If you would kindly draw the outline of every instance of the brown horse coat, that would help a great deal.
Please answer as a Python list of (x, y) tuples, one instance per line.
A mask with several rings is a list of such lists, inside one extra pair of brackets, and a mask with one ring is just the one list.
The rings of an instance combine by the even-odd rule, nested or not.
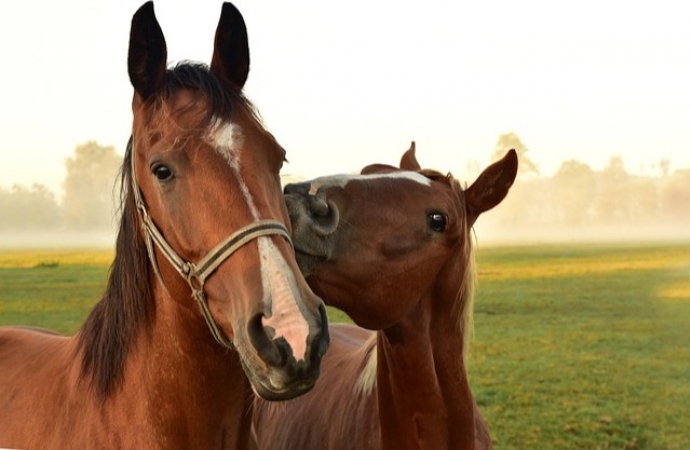
[(470, 188), (462, 190), (456, 180), (433, 171), (421, 171), (411, 148), (402, 158), (401, 167), (415, 172), (379, 165), (364, 168), (363, 176), (333, 176), (285, 187), (293, 227), (298, 259), (310, 285), (328, 303), (345, 311), (355, 322), (376, 332), (346, 325), (331, 325), (331, 346), (322, 364), (322, 375), (314, 390), (302, 397), (280, 405), (257, 401), (253, 435), (261, 449), (390, 449), (459, 449), (492, 448), (488, 429), (480, 415), (466, 376), (465, 353), (471, 328), (474, 270), (470, 232), (477, 217), (503, 200), (516, 176), (517, 158), (514, 151), (484, 171)]
[(256, 118), (252, 108), (241, 92), (250, 66), (246, 30), (241, 14), (229, 3), (223, 4), (211, 67), (187, 62), (166, 70), (166, 44), (150, 2), (141, 7), (132, 19), (128, 68), (134, 90), (132, 138), (125, 156), (122, 174), (122, 214), (114, 258), (105, 292), (75, 337), (63, 337), (26, 328), (0, 328), (0, 447), (45, 450), (124, 448), (129, 449), (247, 449), (254, 391), (268, 399), (287, 399), (308, 391), (314, 385), (328, 338), (323, 302), (311, 292), (299, 271), (289, 240), (289, 222), (278, 174), (286, 153)]

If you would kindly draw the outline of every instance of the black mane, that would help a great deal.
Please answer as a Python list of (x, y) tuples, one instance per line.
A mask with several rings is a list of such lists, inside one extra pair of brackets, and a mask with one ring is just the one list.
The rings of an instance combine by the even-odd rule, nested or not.
[(102, 396), (107, 395), (115, 384), (121, 382), (125, 359), (137, 333), (152, 321), (154, 305), (149, 284), (151, 268), (149, 264), (145, 241), (142, 236), (133, 192), (131, 188), (131, 163), (132, 141), (130, 138), (127, 148), (120, 176), (121, 202), (121, 219), (115, 247), (115, 258), (111, 266), (106, 288), (102, 297), (92, 310), (78, 335), (78, 348), (83, 356), (81, 372), (82, 378), (90, 377), (94, 388)]

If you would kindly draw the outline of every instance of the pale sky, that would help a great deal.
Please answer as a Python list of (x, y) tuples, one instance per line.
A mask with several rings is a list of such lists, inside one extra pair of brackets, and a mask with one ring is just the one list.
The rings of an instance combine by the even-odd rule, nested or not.
[[(517, 132), (544, 175), (553, 174), (564, 160), (577, 159), (597, 170), (603, 168), (612, 156), (621, 155), (631, 173), (667, 157), (675, 168), (690, 166), (690, 8), (684, 0), (625, 1), (601, 0), (560, 1), (548, 0), (397, 1), (247, 0), (235, 2), (247, 21), (252, 62), (246, 93), (258, 108), (268, 128), (289, 153), (283, 173), (311, 176), (355, 171), (372, 162), (396, 164), (411, 140), (417, 141), (417, 157), (424, 166), (463, 175), (468, 159), (486, 165), (500, 133)], [(0, 5), (0, 143), (0, 187), (41, 182), (61, 195), (60, 185), (65, 175), (64, 162), (77, 145), (92, 139), (123, 151), (130, 131), (132, 90), (127, 76), (126, 57), (131, 16), (143, 2), (91, 0), (4, 1)], [(167, 41), (170, 62), (186, 59), (209, 62), (222, 2), (214, 0), (187, 1), (160, 0), (153, 3)]]

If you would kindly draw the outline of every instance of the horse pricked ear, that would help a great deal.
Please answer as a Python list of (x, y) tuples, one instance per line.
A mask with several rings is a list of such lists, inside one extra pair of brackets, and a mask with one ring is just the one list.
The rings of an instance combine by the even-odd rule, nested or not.
[(250, 59), (246, 26), (242, 15), (232, 3), (224, 2), (222, 8), (221, 17), (216, 31), (214, 49), (210, 70), (218, 77), (237, 86), (241, 89), (244, 85), (248, 76)]
[(518, 160), (516, 151), (511, 149), (502, 159), (492, 164), (483, 171), (476, 180), (465, 192), (466, 206), (470, 226), (474, 223), (480, 214), (496, 206), (505, 198), (517, 175)]
[(404, 170), (415, 171), (421, 170), (421, 166), (417, 160), (415, 153), (416, 149), (416, 145), (414, 141), (412, 141), (410, 147), (403, 155), (400, 162), (400, 169)]
[(144, 101), (163, 86), (166, 68), (167, 50), (163, 33), (154, 13), (153, 2), (149, 1), (140, 7), (132, 18), (128, 57), (128, 71), (130, 80), (136, 92)]

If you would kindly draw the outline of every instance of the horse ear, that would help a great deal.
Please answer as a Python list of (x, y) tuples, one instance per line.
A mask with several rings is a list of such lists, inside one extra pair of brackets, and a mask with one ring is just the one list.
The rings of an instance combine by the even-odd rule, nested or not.
[(130, 80), (136, 92), (144, 101), (161, 88), (164, 82), (166, 67), (167, 52), (165, 40), (160, 26), (154, 14), (153, 1), (148, 1), (138, 9), (132, 18), (128, 57), (128, 71)]
[(505, 198), (517, 175), (518, 161), (517, 155), (515, 150), (511, 149), (502, 159), (492, 164), (483, 171), (476, 180), (465, 192), (467, 212), (470, 226), (474, 223), (480, 214), (496, 206)]
[(224, 2), (215, 37), (214, 51), (210, 68), (211, 72), (220, 78), (235, 85), (241, 89), (244, 85), (248, 76), (250, 59), (246, 26), (243, 17), (237, 8), (232, 3)]
[(416, 146), (415, 142), (412, 140), (410, 147), (403, 155), (400, 162), (400, 169), (404, 170), (415, 171), (421, 170), (421, 167), (415, 156)]

